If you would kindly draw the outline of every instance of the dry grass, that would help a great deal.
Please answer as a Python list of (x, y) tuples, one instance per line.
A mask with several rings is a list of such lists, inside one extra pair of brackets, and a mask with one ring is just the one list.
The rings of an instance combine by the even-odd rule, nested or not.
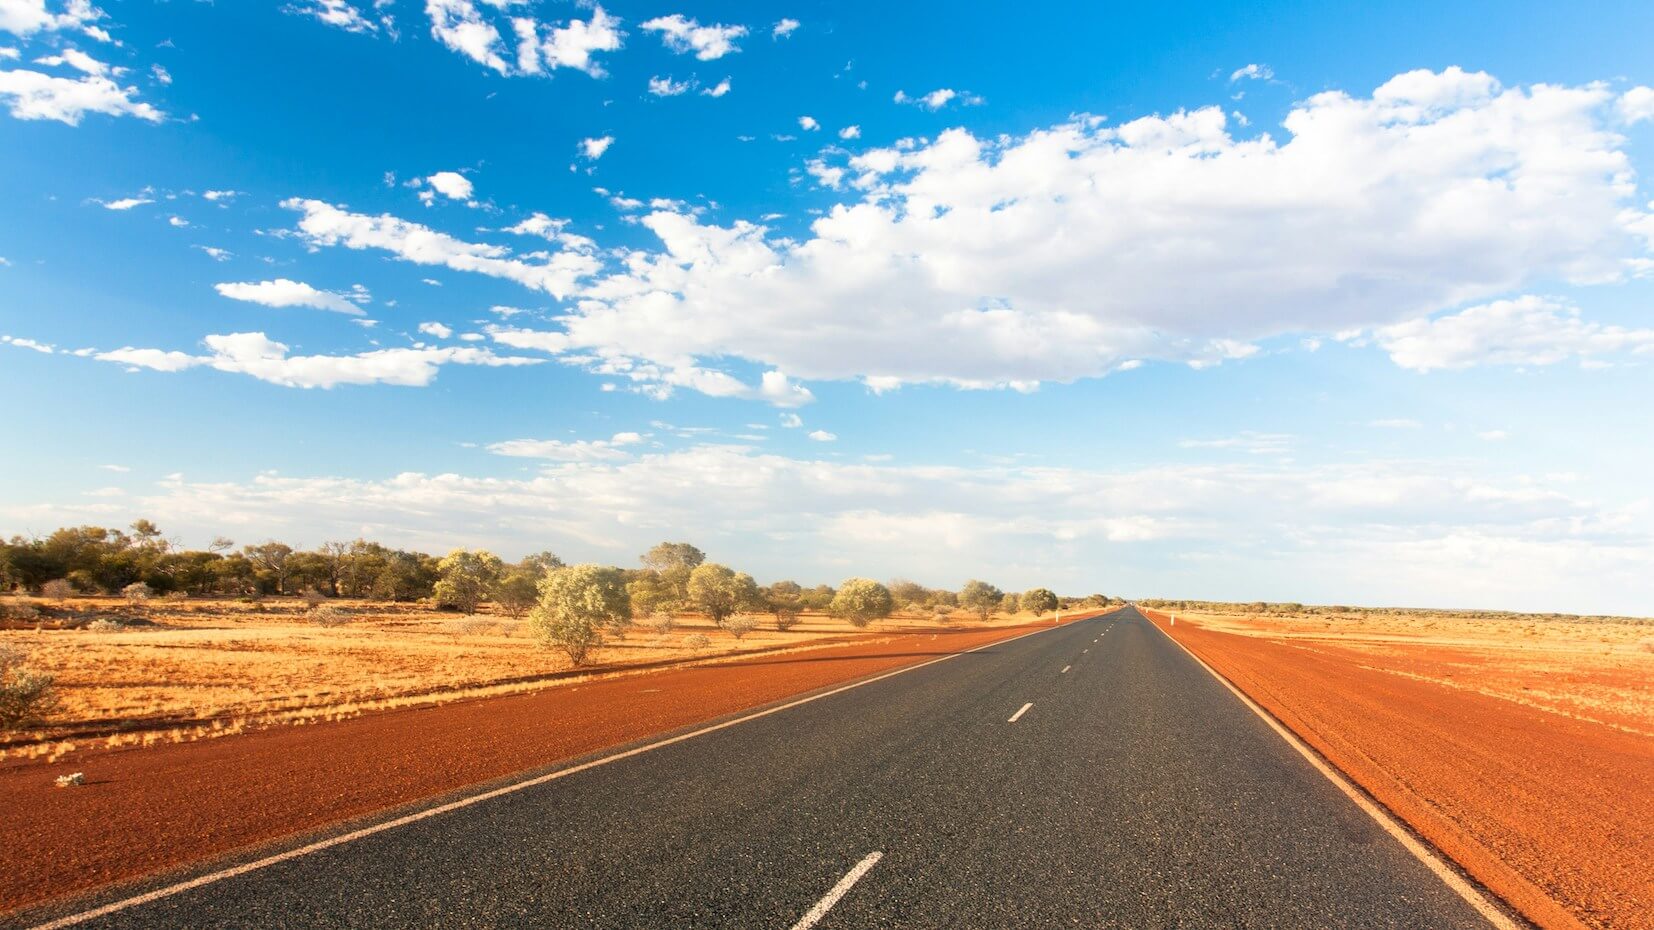
[[(270, 598), (256, 604), (225, 600), (155, 601), (140, 611), (112, 598), (74, 598), (61, 605), (39, 602), (45, 623), (0, 632), (0, 644), (27, 651), (31, 667), (54, 675), (64, 705), (49, 729), (14, 735), (0, 746), (0, 760), (52, 760), (75, 748), (110, 748), (213, 737), (271, 725), (302, 725), (381, 709), (564, 685), (584, 680), (561, 653), (541, 647), (528, 622), (485, 613), (469, 618), (416, 606), (340, 600), (327, 602), (336, 616), (320, 618), (298, 598)], [(877, 637), (900, 629), (935, 629), (931, 616), (897, 617), (860, 633), (842, 621), (811, 614), (782, 634), (766, 615), (740, 641), (698, 616), (681, 616), (666, 634), (639, 627), (595, 650), (588, 664), (603, 667), (598, 673), (715, 658), (739, 651), (808, 648), (832, 637)], [(119, 628), (91, 629), (98, 618), (120, 620)], [(995, 618), (994, 625), (1028, 621), (1022, 618)], [(978, 625), (961, 612), (956, 623)]]
[(1274, 639), (1300, 648), (1353, 654), (1364, 667), (1508, 700), (1569, 717), (1654, 736), (1654, 620), (1405, 610), (1328, 612), (1325, 607), (1299, 612), (1274, 610), (1264, 614), (1172, 611), (1180, 622), (1192, 621), (1212, 629)]

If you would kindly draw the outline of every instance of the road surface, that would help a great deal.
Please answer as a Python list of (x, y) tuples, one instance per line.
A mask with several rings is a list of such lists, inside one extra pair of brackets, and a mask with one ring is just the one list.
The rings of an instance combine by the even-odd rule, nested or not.
[[(1487, 928), (1485, 920), (1182, 650), (1128, 609), (1017, 638), (493, 798), (79, 922), (86, 928), (225, 927), (290, 928), (931, 928)], [(28, 927), (117, 899), (107, 895), (31, 916)]]

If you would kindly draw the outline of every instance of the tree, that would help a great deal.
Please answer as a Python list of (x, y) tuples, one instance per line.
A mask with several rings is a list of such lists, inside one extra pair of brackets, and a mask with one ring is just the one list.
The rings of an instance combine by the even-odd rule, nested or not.
[(753, 617), (745, 615), (736, 615), (727, 619), (723, 625), (724, 630), (732, 635), (735, 639), (739, 640), (747, 633), (752, 631), (757, 626), (757, 622)]
[(750, 576), (716, 563), (705, 563), (693, 568), (687, 583), (688, 600), (693, 606), (721, 627), (725, 619), (739, 611), (752, 607), (759, 602), (756, 584)]
[(898, 609), (903, 609), (926, 604), (929, 593), (923, 586), (906, 579), (893, 579), (888, 586)]
[(692, 601), (688, 588), (689, 579), (693, 571), (705, 562), (705, 553), (689, 543), (677, 543), (663, 542), (650, 549), (640, 559), (645, 569), (658, 573), (663, 582), (670, 587), (676, 600), (682, 604)]
[(531, 574), (536, 580), (550, 570), (564, 567), (565, 564), (561, 558), (548, 550), (526, 556), (518, 564), (519, 568)]
[(829, 610), (835, 616), (846, 620), (858, 628), (866, 627), (873, 620), (888, 617), (895, 608), (894, 600), (888, 588), (878, 582), (862, 578), (851, 578), (841, 584), (831, 602)]
[(438, 579), (433, 587), (433, 595), (438, 605), (456, 607), (468, 616), (473, 614), (503, 570), (503, 560), (486, 550), (454, 549), (437, 564)]
[(290, 570), (288, 562), (294, 551), (291, 546), (273, 540), (257, 545), (248, 545), (243, 548), (243, 554), (274, 586), (274, 592), (278, 595), (286, 594), (286, 584)]
[(658, 571), (651, 570), (643, 570), (626, 585), (634, 616), (646, 617), (662, 612), (671, 612), (679, 606), (678, 594), (674, 586), (667, 582)]
[(1025, 592), (1021, 597), (1021, 605), (1022, 609), (1033, 612), (1037, 615), (1057, 610), (1060, 602), (1054, 592), (1042, 587), (1036, 587)]
[(1000, 610), (1007, 615), (1013, 615), (1018, 612), (1020, 605), (1020, 598), (1014, 593), (1006, 593), (1002, 595), (1000, 603)]
[(134, 607), (142, 608), (154, 593), (148, 584), (141, 582), (135, 582), (124, 587), (121, 592), (123, 597)]
[(513, 619), (521, 617), (523, 613), (533, 607), (538, 598), (538, 589), (537, 576), (519, 569), (508, 572), (493, 585), (490, 596), (497, 605)]
[(531, 615), (531, 621), (547, 645), (562, 649), (574, 665), (583, 664), (592, 648), (602, 642), (602, 628), (631, 620), (631, 610), (619, 569), (591, 564), (582, 564), (548, 572), (539, 584), (539, 602)]
[(976, 613), (982, 621), (986, 621), (992, 611), (1000, 605), (1003, 594), (996, 586), (973, 579), (966, 582), (959, 593), (958, 601), (961, 606)]
[(828, 609), (836, 593), (830, 585), (819, 585), (801, 593), (800, 603), (803, 608), (813, 610), (824, 611)]
[(74, 594), (73, 587), (64, 579), (55, 579), (45, 583), (41, 587), (41, 594), (45, 598), (61, 604), (65, 600)]
[(761, 590), (766, 609), (774, 616), (777, 631), (784, 632), (796, 624), (803, 607), (801, 600), (803, 592), (801, 586), (791, 581), (778, 581)]

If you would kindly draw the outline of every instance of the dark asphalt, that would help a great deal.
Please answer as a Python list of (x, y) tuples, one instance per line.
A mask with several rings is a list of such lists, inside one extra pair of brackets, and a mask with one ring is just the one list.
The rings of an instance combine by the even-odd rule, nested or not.
[[(820, 928), (1408, 928), (1486, 927), (1473, 911), (1174, 644), (1130, 610), (1005, 643), (556, 781), (87, 922), (88, 928), (790, 928), (869, 852), (884, 856), (820, 921)], [(1007, 720), (1028, 701), (1034, 705), (1014, 724)]]

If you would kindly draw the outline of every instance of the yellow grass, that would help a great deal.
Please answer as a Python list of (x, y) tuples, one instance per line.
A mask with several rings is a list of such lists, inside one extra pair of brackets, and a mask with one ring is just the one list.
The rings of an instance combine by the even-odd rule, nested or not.
[[(0, 644), (27, 652), (30, 667), (54, 675), (62, 704), (49, 729), (14, 735), (0, 750), (0, 758), (53, 758), (73, 748), (129, 746), (212, 737), (270, 725), (301, 725), (380, 709), (571, 684), (582, 680), (564, 654), (542, 646), (528, 622), (486, 612), (470, 618), (415, 606), (341, 600), (327, 602), (349, 618), (343, 626), (323, 627), (307, 621), (305, 604), (294, 598), (269, 598), (255, 605), (228, 600), (153, 601), (140, 611), (112, 598), (77, 598), (46, 612), (48, 628), (55, 613), (149, 621), (109, 632), (78, 629), (0, 630)], [(673, 630), (663, 636), (641, 626), (593, 651), (587, 662), (605, 674), (667, 662), (685, 663), (753, 650), (807, 648), (844, 636), (876, 637), (907, 629), (936, 629), (930, 616), (897, 617), (861, 631), (830, 617), (808, 614), (786, 633), (776, 631), (772, 617), (759, 615), (760, 626), (739, 640), (701, 617), (680, 615)], [(994, 625), (1029, 621), (1026, 616), (993, 618)], [(698, 647), (690, 640), (699, 634), (711, 642)], [(978, 625), (961, 612), (956, 622)]]

